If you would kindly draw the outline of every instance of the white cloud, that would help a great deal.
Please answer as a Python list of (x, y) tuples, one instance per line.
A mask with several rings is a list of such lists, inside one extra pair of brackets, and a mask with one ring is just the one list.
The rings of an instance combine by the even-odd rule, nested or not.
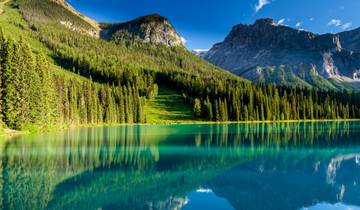
[(301, 27), (303, 24), (303, 22), (297, 22), (296, 25), (297, 28)]
[(210, 50), (208, 49), (195, 49), (192, 51), (199, 53), (207, 52)]
[(344, 30), (345, 30), (351, 27), (353, 25), (351, 24), (353, 23), (349, 22), (344, 24), (340, 27)]
[(285, 18), (283, 18), (279, 20), (277, 24), (279, 25), (283, 25), (285, 22)]
[(181, 42), (182, 40), (183, 44), (186, 44), (187, 40), (183, 37), (181, 37)]
[(328, 24), (330, 26), (334, 25), (335, 26), (341, 26), (342, 22), (341, 20), (337, 19), (333, 19), (329, 21)]
[(314, 21), (314, 18), (312, 17), (308, 19), (310, 20), (308, 21)]
[(328, 24), (330, 26), (334, 26), (339, 27), (344, 30), (348, 29), (352, 26), (352, 22), (348, 22), (343, 24), (341, 20), (337, 19), (333, 19), (329, 21)]
[(260, 11), (264, 6), (269, 4), (271, 3), (270, 0), (258, 0), (258, 2), (255, 6), (255, 11), (256, 13)]

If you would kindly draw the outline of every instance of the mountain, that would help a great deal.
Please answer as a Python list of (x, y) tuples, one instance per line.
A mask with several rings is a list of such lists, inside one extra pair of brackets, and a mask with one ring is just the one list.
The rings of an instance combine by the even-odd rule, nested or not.
[(178, 46), (183, 46), (183, 42), (181, 37), (175, 29), (167, 19), (157, 14), (151, 14), (153, 15), (148, 15), (137, 18), (128, 22), (122, 23), (110, 24), (106, 23), (102, 24), (101, 38), (107, 40), (111, 40), (116, 42), (128, 38), (132, 39), (137, 38), (146, 43), (158, 44), (162, 44), (173, 47)]
[[(77, 11), (69, 4), (64, 0), (54, 0), (53, 2), (61, 6), (60, 10), (66, 10), (71, 13), (66, 14), (62, 11), (62, 15), (55, 18), (52, 14), (51, 20), (56, 20), (66, 27), (74, 31), (80, 32), (106, 40), (118, 42), (125, 39), (129, 41), (136, 39), (140, 39), (145, 43), (158, 44), (162, 44), (173, 47), (178, 46), (183, 46), (183, 41), (180, 35), (166, 18), (158, 14), (154, 14), (146, 15), (124, 23), (98, 23), (90, 18), (83, 15)], [(68, 18), (69, 15), (74, 17)], [(46, 4), (45, 2), (40, 4)], [(76, 18), (82, 21), (76, 20)]]
[[(360, 114), (360, 94), (352, 91), (341, 92), (337, 91), (309, 90), (253, 83), (205, 61), (187, 50), (181, 43), (181, 37), (167, 19), (158, 15), (147, 15), (125, 23), (114, 23), (100, 24), (81, 14), (63, 0), (16, 0), (16, 6), (11, 2), (3, 2), (0, 6), (3, 11), (0, 15), (0, 125), (11, 129), (36, 131), (62, 127), (99, 124), (146, 123), (150, 122), (175, 123), (202, 121), (237, 121), (359, 118)], [(324, 37), (329, 43), (324, 46), (318, 37), (318, 48), (331, 49), (333, 53), (343, 53), (336, 38)], [(301, 48), (299, 44), (288, 48)], [(352, 58), (354, 52), (347, 55)]]
[(334, 89), (348, 87), (360, 87), (360, 82), (359, 78), (360, 72), (360, 53), (344, 48), (341, 39), (344, 39), (344, 45), (356, 47), (356, 39), (350, 39), (352, 32), (348, 34), (328, 34), (320, 35), (276, 24), (273, 19), (260, 19), (251, 25), (240, 24), (233, 27), (230, 33), (223, 42), (214, 45), (204, 57), (207, 60), (212, 63), (253, 81), (300, 87), (316, 87), (324, 89)]

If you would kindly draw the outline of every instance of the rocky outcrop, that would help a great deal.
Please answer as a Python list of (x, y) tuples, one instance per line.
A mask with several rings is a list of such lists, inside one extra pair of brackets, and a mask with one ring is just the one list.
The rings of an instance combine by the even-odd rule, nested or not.
[(341, 38), (340, 34), (329, 34), (319, 35), (309, 32), (299, 30), (277, 24), (271, 19), (261, 19), (256, 21), (253, 25), (246, 25), (242, 24), (234, 26), (230, 33), (223, 42), (217, 44), (212, 47), (209, 52), (205, 54), (204, 58), (210, 62), (233, 72), (253, 81), (273, 83), (284, 85), (307, 87), (315, 86), (327, 89), (341, 88), (347, 86), (357, 87), (358, 74), (360, 67), (360, 54), (347, 50), (342, 47)]
[(69, 29), (73, 31), (75, 31), (82, 34), (86, 34), (95, 37), (99, 37), (99, 30), (86, 28), (80, 27), (73, 23), (74, 22), (68, 21), (60, 21), (60, 24)]
[(102, 24), (102, 29), (101, 36), (103, 39), (116, 41), (121, 40), (128, 40), (139, 39), (146, 43), (159, 44), (163, 44), (171, 47), (180, 46), (184, 44), (181, 37), (167, 19), (157, 14), (153, 14), (137, 18), (137, 19), (128, 22), (115, 24)]

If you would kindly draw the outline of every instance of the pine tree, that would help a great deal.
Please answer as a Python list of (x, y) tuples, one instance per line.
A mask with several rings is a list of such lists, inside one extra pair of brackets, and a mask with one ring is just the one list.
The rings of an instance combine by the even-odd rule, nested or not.
[(204, 105), (204, 116), (209, 120), (213, 120), (213, 109), (212, 104), (209, 98), (210, 97), (207, 97), (205, 102)]
[(201, 115), (201, 102), (197, 97), (194, 101), (194, 106), (193, 110), (195, 118), (196, 117), (200, 117)]

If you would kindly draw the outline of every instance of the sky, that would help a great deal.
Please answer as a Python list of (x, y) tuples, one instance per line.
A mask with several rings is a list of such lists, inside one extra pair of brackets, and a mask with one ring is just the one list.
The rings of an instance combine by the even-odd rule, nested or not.
[(73, 7), (82, 13), (100, 22), (121, 22), (128, 21), (137, 17), (149, 14), (159, 14), (167, 18), (186, 41), (186, 47), (191, 50), (196, 49), (207, 49), (211, 48), (213, 44), (223, 41), (226, 36), (234, 25), (239, 24), (252, 24), (256, 19), (263, 18), (272, 18), (280, 24), (304, 30), (322, 34), (325, 33), (334, 33), (346, 30), (350, 30), (360, 27), (360, 0), (67, 0)]

